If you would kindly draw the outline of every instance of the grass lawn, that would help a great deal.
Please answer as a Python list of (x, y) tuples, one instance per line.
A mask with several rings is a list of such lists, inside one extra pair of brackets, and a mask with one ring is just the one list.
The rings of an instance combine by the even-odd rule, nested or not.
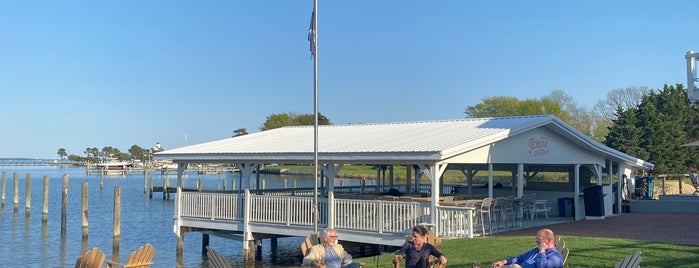
[[(641, 267), (699, 267), (699, 246), (689, 246), (659, 243), (636, 240), (571, 236), (563, 236), (566, 244), (570, 251), (565, 267), (613, 267), (619, 261), (640, 249), (642, 258)], [(467, 239), (444, 240), (442, 249), (448, 260), (447, 267), (459, 267), (470, 268), (474, 262), (479, 262), (487, 268), (494, 261), (521, 254), (535, 246), (535, 237), (533, 233), (531, 236), (501, 236)], [(394, 254), (384, 254), (380, 256), (359, 258), (355, 261), (366, 262), (366, 268), (381, 267), (392, 268), (391, 260)]]

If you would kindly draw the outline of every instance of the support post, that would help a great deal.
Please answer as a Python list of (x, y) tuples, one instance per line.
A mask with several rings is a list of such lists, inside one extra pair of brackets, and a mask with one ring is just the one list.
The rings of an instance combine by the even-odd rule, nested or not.
[(113, 219), (114, 217), (113, 228), (113, 250), (119, 250), (119, 245), (121, 229), (121, 187), (114, 187), (114, 212)]
[(14, 192), (13, 201), (13, 209), (15, 213), (18, 211), (19, 196), (18, 189), (18, 174), (19, 173), (15, 172), (13, 174), (13, 194)]
[(29, 217), (30, 215), (31, 201), (31, 174), (27, 173), (25, 178), (26, 178), (25, 200), (25, 217)]
[(85, 240), (88, 238), (88, 183), (86, 182), (81, 183), (82, 188), (81, 203), (82, 235), (82, 239)]
[(48, 216), (49, 196), (49, 176), (44, 176), (43, 179), (43, 196), (42, 217), (42, 222), (45, 223), (48, 221)]
[(69, 176), (68, 174), (64, 174), (62, 180), (63, 178), (62, 189), (62, 199), (61, 220), (61, 236), (65, 239), (66, 231), (67, 214), (68, 192)]
[(2, 173), (2, 177), (1, 181), (2, 185), (1, 202), (2, 207), (4, 208), (6, 195), (6, 180), (7, 174), (4, 170)]

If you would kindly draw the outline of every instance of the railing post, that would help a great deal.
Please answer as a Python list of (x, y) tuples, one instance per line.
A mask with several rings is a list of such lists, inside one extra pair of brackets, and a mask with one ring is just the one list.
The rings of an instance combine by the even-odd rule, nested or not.
[(244, 196), (243, 233), (243, 247), (244, 259), (246, 260), (254, 258), (254, 254), (251, 248), (251, 243), (248, 243), (252, 240), (251, 237), (250, 227), (251, 203), (251, 198), (249, 189), (245, 189)]

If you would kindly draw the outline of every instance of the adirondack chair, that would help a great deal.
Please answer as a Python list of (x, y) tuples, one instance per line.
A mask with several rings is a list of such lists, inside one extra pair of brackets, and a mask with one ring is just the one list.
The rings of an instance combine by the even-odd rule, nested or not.
[(692, 183), (695, 188), (693, 195), (699, 195), (699, 178), (698, 178), (696, 173), (690, 173), (690, 179)]
[[(300, 245), (303, 257), (310, 253), (311, 249), (314, 245), (320, 244), (320, 239), (317, 235), (316, 233), (312, 233), (311, 235), (306, 237), (304, 241)], [(365, 263), (361, 262), (359, 264), (361, 268), (365, 267)], [(324, 264), (319, 268), (325, 268)]]
[(130, 254), (129, 258), (126, 264), (124, 264), (114, 261), (107, 260), (107, 267), (122, 267), (126, 268), (139, 267), (148, 267), (153, 264), (152, 260), (154, 256), (155, 252), (154, 248), (150, 244), (146, 244)]
[(302, 257), (305, 257), (310, 251), (312, 246), (316, 245), (320, 243), (320, 240), (316, 233), (312, 233), (311, 235), (306, 237), (304, 241), (300, 245), (302, 253)]
[(208, 261), (209, 259), (209, 267), (218, 268), (231, 268), (233, 267), (226, 257), (220, 254), (209, 246), (206, 246)]
[(560, 252), (562, 256), (562, 267), (565, 267), (565, 263), (569, 254), (569, 249), (567, 247), (563, 247), (560, 251)]
[(641, 258), (640, 254), (642, 253), (640, 251), (636, 251), (635, 253), (628, 256), (623, 260), (620, 261), (616, 263), (615, 268), (636, 268), (640, 267)]
[[(425, 241), (430, 244), (434, 246), (439, 250), (441, 251), (442, 243), (442, 239), (434, 234), (434, 232), (430, 230), (426, 236), (425, 237)], [(430, 256), (429, 260), (428, 260), (431, 265), (430, 267), (435, 268), (446, 268), (446, 264), (440, 263), (438, 259), (433, 256)], [(397, 261), (393, 261), (393, 268), (401, 268), (401, 261), (395, 262)], [(410, 241), (411, 237), (407, 237), (409, 238), (406, 238), (406, 242)]]
[(76, 261), (75, 268), (102, 268), (106, 257), (104, 253), (95, 247), (79, 256)]

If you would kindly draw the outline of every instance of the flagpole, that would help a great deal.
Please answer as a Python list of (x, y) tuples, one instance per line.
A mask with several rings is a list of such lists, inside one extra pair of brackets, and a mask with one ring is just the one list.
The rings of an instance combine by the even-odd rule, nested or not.
[(314, 61), (314, 195), (315, 218), (314, 225), (314, 232), (318, 233), (319, 212), (318, 201), (318, 182), (320, 178), (318, 176), (318, 123), (319, 119), (318, 112), (318, 44), (318, 29), (317, 16), (318, 4), (317, 0), (313, 0), (314, 3), (312, 19), (312, 28), (313, 38), (311, 48)]

